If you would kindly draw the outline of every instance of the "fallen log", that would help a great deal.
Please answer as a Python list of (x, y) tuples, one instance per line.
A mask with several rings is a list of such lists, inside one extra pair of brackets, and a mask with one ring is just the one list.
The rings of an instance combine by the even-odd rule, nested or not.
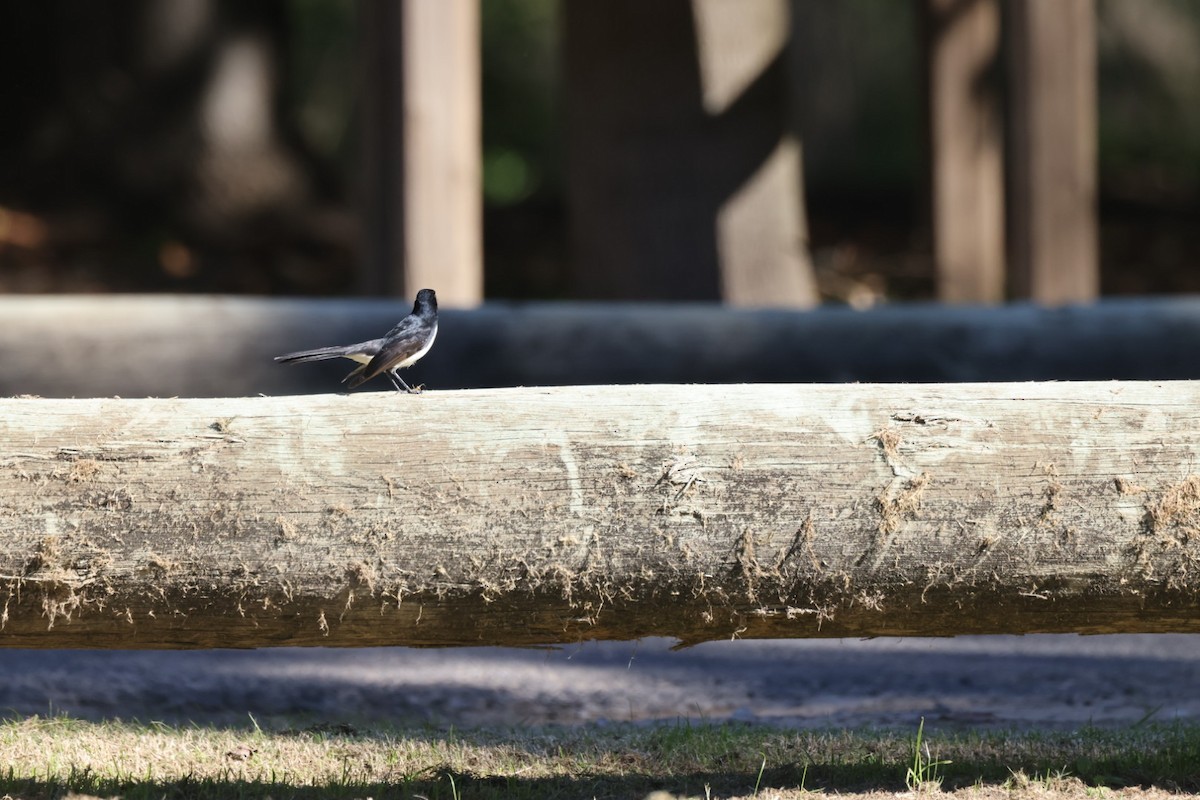
[(686, 644), (717, 638), (1200, 631), (1200, 383), (1111, 383), (922, 385), (619, 386), (217, 399), (0, 399), (0, 645), (19, 647), (180, 648), (291, 645), (532, 645), (576, 640), (671, 636)]

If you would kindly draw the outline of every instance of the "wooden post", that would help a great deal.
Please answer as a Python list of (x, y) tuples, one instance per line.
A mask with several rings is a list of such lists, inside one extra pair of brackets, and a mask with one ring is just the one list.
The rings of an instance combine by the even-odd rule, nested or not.
[(310, 397), (196, 399), (0, 400), (0, 646), (131, 648), (514, 644), (656, 636), (682, 639), (1068, 632), (1200, 632), (1200, 474), (1200, 387), (1195, 383), (1060, 383), (954, 385), (641, 385)]
[(939, 299), (945, 303), (1001, 303), (1005, 294), (1003, 137), (997, 70), (1000, 48), (1000, 0), (925, 0), (933, 239)]
[(807, 307), (818, 299), (808, 253), (800, 168), (800, 149), (789, 122), (785, 60), (787, 0), (762, 0), (749, 6), (724, 0), (604, 0), (569, 0), (564, 5), (569, 188), (573, 283), (576, 296), (603, 299), (725, 300), (740, 305)]
[(367, 252), (362, 289), (368, 293), (411, 297), (419, 288), (435, 288), (444, 306), (472, 306), (482, 299), (482, 228), (480, 112), (479, 0), (366, 0), (362, 5), (366, 64), (364, 142), (364, 193)]
[(1099, 293), (1099, 277), (1096, 208), (1097, 157), (1096, 40), (1094, 0), (1009, 0), (1010, 46), (1010, 213), (1014, 291), (1019, 296), (1050, 304), (1093, 300)]

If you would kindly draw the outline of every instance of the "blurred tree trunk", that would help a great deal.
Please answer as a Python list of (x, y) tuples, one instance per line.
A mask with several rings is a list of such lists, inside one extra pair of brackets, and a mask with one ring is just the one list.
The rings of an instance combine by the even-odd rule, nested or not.
[(810, 306), (818, 300), (810, 261), (803, 199), (799, 142), (788, 120), (786, 61), (787, 0), (765, 0), (750, 6), (727, 0), (613, 0), (601, 3), (571, 0), (564, 5), (570, 223), (575, 296), (608, 299), (724, 299), (738, 305)]
[(443, 305), (476, 305), (482, 298), (482, 208), (480, 114), (479, 0), (370, 0), (361, 5), (365, 64), (364, 175), (367, 264), (360, 286), (368, 293), (411, 297), (419, 288), (436, 287)]
[(1096, 214), (1097, 172), (1097, 92), (1095, 7), (1093, 0), (1010, 0), (1010, 151), (1011, 230), (1014, 286), (1016, 295), (1051, 304), (1093, 300), (1099, 292), (1098, 236)]
[(0, 133), (0, 190), (3, 201), (46, 216), (53, 252), (40, 289), (59, 289), (50, 273), (58, 261), (75, 250), (87, 252), (88, 289), (333, 292), (349, 284), (355, 228), (339, 205), (343, 188), (334, 168), (309, 147), (284, 99), (288, 59), (289, 5), (279, 0), (240, 4), (203, 0), (174, 0), (105, 4), (66, 0), (8, 6), (0, 33), (0, 71), (10, 79)]
[(997, 71), (1000, 48), (1000, 0), (926, 0), (923, 6), (926, 44), (933, 235), (938, 298), (944, 302), (999, 303), (1005, 298), (1003, 133)]

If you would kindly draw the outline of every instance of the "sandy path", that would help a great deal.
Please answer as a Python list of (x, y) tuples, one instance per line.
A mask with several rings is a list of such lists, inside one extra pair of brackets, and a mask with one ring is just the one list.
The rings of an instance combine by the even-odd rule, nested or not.
[(250, 651), (130, 652), (0, 650), (0, 709), (5, 715), (63, 713), (81, 717), (247, 725), (251, 713), (262, 724), (293, 724), (298, 720), (457, 726), (727, 718), (803, 726), (879, 724), (910, 727), (922, 715), (935, 726), (994, 727), (1134, 723), (1152, 712), (1156, 720), (1200, 718), (1200, 636), (1123, 636), (1097, 637), (1047, 636), (904, 640), (750, 641), (712, 643), (673, 653), (668, 642), (594, 643), (547, 651), (496, 649), (423, 650), (389, 649), (348, 650), (292, 649)]

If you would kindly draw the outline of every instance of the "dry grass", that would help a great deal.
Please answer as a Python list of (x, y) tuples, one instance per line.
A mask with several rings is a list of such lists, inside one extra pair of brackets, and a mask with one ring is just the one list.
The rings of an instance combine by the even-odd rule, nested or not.
[[(867, 798), (905, 796), (905, 769), (912, 763), (913, 732), (790, 732), (730, 724), (523, 730), (459, 733), (428, 729), (354, 731), (348, 728), (281, 731), (222, 729), (33, 718), (0, 724), (0, 798), (59, 798), (73, 794), (104, 797), (287, 798), (638, 798), (660, 791), (658, 797), (797, 798), (818, 792)], [(941, 768), (942, 787), (927, 792), (988, 800), (1000, 798), (1164, 797), (1200, 787), (1200, 728), (1149, 726), (1126, 731), (1031, 735), (925, 734), (933, 757), (950, 762)]]

